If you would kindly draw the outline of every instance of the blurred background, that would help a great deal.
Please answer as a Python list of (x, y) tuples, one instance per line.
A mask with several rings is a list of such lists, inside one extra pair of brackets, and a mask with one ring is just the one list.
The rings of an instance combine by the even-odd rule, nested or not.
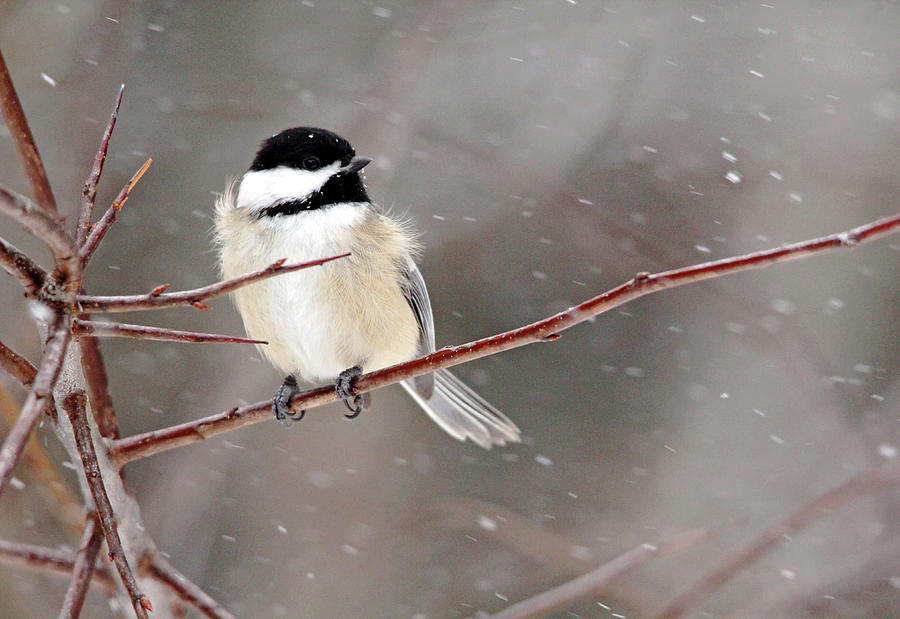
[[(844, 230), (896, 211), (900, 192), (900, 7), (896, 2), (707, 2), (318, 0), (214, 3), (8, 0), (0, 5), (0, 40), (61, 208), (72, 217), (120, 83), (127, 88), (97, 202), (101, 210), (148, 156), (154, 160), (86, 274), (91, 293), (140, 293), (167, 281), (176, 291), (218, 279), (210, 234), (213, 197), (247, 168), (261, 139), (292, 125), (317, 125), (335, 130), (376, 161), (365, 170), (372, 198), (415, 221), (427, 250), (420, 263), (432, 297), (439, 346), (460, 343), (525, 324), (611, 288), (639, 272), (664, 270)], [(530, 346), (459, 367), (456, 372), (520, 424), (526, 442), (490, 452), (451, 440), (394, 386), (374, 393), (374, 407), (350, 423), (339, 405), (314, 410), (289, 429), (270, 421), (131, 464), (125, 470), (149, 530), (171, 562), (239, 617), (454, 617), (497, 610), (572, 577), (639, 544), (695, 527), (734, 522), (715, 542), (657, 560), (571, 612), (584, 617), (647, 616), (775, 519), (854, 474), (897, 457), (900, 446), (898, 351), (900, 239), (893, 237), (863, 247), (673, 290), (638, 300), (565, 333), (555, 344)], [(700, 617), (887, 617), (900, 609), (900, 494), (894, 490), (840, 509), (749, 567), (697, 610)], [(164, 427), (271, 397), (282, 378), (250, 346), (107, 340), (103, 343), (123, 435)], [(22, 467), (0, 503), (0, 538), (55, 546), (77, 545)], [(0, 616), (55, 616), (66, 579), (0, 565)], [(242, 324), (228, 299), (218, 299), (211, 313), (182, 309), (115, 317), (144, 324), (242, 335)], [(34, 361), (39, 341), (15, 280), (0, 279), (0, 339)], [(6, 128), (0, 136), (0, 182), (23, 193), (27, 187)], [(0, 235), (49, 264), (45, 249), (5, 219)], [(116, 616), (98, 589), (89, 596), (85, 617)], [(4, 374), (0, 383), (20, 403), (26, 393)], [(75, 471), (64, 463), (61, 472), (75, 488)], [(40, 437), (57, 454), (51, 431)]]

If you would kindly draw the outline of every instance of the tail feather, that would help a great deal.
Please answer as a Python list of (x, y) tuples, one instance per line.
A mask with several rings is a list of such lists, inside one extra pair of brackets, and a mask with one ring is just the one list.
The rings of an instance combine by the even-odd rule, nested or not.
[(509, 442), (517, 442), (521, 440), (519, 428), (507, 417), (447, 370), (439, 370), (434, 373), (434, 391), (427, 399), (417, 390), (413, 379), (401, 382), (402, 386), (434, 421), (449, 434), (458, 440), (463, 441), (470, 439), (481, 447), (489, 449), (494, 445), (502, 446)]

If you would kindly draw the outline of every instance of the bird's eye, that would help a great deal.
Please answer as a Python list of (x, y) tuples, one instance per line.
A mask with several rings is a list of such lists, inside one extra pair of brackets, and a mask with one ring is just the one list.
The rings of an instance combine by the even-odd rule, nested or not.
[(320, 160), (316, 157), (312, 156), (304, 159), (302, 162), (303, 167), (305, 170), (312, 171), (319, 169), (321, 167)]

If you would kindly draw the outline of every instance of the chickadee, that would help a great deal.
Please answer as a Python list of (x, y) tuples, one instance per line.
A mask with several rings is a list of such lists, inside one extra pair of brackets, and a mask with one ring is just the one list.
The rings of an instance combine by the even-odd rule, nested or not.
[[(268, 360), (287, 375), (273, 402), (273, 412), (278, 420), (299, 419), (304, 413), (292, 414), (290, 400), (299, 390), (296, 377), (319, 384), (335, 381), (337, 392), (355, 417), (369, 401), (367, 397), (354, 395), (353, 383), (360, 374), (403, 362), (436, 350), (431, 306), (424, 281), (412, 257), (419, 249), (409, 225), (380, 211), (369, 198), (359, 172), (372, 160), (357, 155), (348, 141), (329, 131), (306, 126), (286, 130), (264, 141), (248, 171), (217, 200), (215, 226), (223, 276), (228, 279), (267, 266), (280, 259), (300, 262), (347, 253), (351, 255), (318, 267), (259, 281), (233, 293), (249, 337), (269, 342), (259, 349)], [(509, 419), (445, 369), (404, 381), (401, 385), (439, 426), (458, 440), (470, 439), (484, 448), (520, 441), (520, 429)]]

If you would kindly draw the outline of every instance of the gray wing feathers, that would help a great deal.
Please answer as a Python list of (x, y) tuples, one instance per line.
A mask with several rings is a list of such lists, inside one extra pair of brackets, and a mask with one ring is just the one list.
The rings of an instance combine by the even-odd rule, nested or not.
[[(404, 294), (414, 314), (420, 329), (419, 349), (424, 355), (435, 351), (435, 339), (433, 319), (430, 301), (424, 279), (412, 259), (408, 257), (404, 270), (406, 274), (406, 279), (401, 285)], [(427, 399), (432, 395), (434, 388), (434, 378), (432, 374), (412, 378), (416, 389), (421, 396)]]
[[(448, 371), (443, 369), (427, 375), (415, 377), (400, 383), (420, 406), (442, 429), (455, 438), (462, 441), (470, 439), (481, 447), (488, 449), (495, 445), (503, 446), (508, 442), (520, 442), (520, 431), (512, 421)], [(424, 354), (435, 351), (434, 325), (428, 292), (421, 274), (411, 258), (404, 267), (406, 278), (401, 286), (420, 327), (420, 349)]]

